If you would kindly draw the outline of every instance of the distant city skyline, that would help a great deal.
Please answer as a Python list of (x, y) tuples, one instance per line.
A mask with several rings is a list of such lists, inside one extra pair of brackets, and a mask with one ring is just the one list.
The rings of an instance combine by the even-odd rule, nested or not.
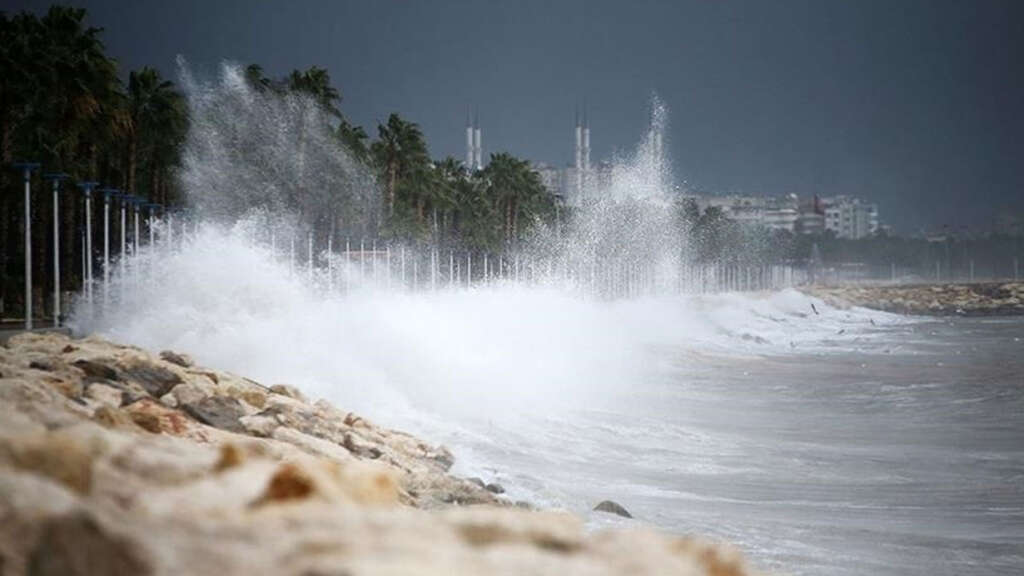
[[(69, 2), (89, 9), (89, 24), (105, 28), (103, 38), (123, 73), (148, 64), (176, 78), (175, 57), (180, 54), (199, 71), (214, 72), (220, 60), (261, 64), (271, 76), (314, 65), (325, 67), (343, 96), (341, 111), (375, 137), (377, 124), (393, 111), (421, 125), (434, 157), (464, 158), (466, 107), (478, 109), (485, 158), (498, 150), (560, 166), (573, 163), (574, 110), (586, 103), (592, 132), (593, 163), (630, 150), (643, 137), (651, 95), (657, 93), (671, 111), (665, 145), (677, 179), (696, 190), (765, 195), (853, 195), (878, 204), (884, 220), (901, 233), (952, 226), (990, 227), (1003, 208), (1024, 212), (1024, 162), (1019, 161), (1024, 139), (1024, 82), (1015, 57), (1024, 52), (1024, 4), (1017, 2), (746, 2), (403, 3), (187, 1), (173, 3), (96, 1)], [(43, 12), (52, 2), (15, 0), (5, 10)]]

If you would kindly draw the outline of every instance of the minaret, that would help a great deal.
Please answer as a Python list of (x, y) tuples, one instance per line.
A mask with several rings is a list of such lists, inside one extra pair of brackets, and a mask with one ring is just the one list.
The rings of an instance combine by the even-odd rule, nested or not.
[(473, 135), (474, 161), (474, 167), (477, 171), (483, 169), (482, 162), (482, 155), (481, 132), (479, 125), (478, 111), (474, 119)]
[(466, 152), (465, 169), (470, 171), (474, 169), (475, 154), (473, 128), (471, 121), (470, 111), (467, 108), (467, 113), (465, 129), (466, 141)]

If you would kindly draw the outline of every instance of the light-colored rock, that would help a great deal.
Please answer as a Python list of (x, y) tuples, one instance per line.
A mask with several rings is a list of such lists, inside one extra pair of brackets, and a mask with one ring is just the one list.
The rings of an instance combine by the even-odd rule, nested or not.
[(190, 356), (184, 354), (180, 354), (169, 350), (160, 351), (159, 357), (163, 360), (184, 368), (189, 368), (193, 366), (194, 362)]
[[(3, 574), (187, 574), (219, 576), (238, 574), (537, 574), (733, 576), (752, 574), (735, 551), (705, 541), (672, 537), (639, 530), (587, 534), (580, 520), (570, 514), (521, 510), (476, 483), (447, 474), (454, 459), (449, 451), (401, 432), (387, 429), (321, 401), (310, 405), (301, 394), (276, 392), (240, 377), (158, 359), (138, 349), (91, 338), (72, 341), (63, 336), (34, 334), (15, 337), (0, 352), (0, 553)], [(65, 395), (77, 385), (85, 390), (84, 399)]]
[(123, 390), (101, 383), (92, 383), (85, 389), (85, 397), (95, 401), (100, 404), (115, 408), (120, 407), (123, 402)]

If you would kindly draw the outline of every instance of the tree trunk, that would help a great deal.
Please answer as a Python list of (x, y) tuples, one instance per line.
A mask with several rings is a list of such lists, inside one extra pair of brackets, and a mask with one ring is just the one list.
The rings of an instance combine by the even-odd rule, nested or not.
[(518, 216), (518, 199), (514, 198), (511, 201), (512, 208), (511, 209), (511, 231), (513, 243), (517, 240), (518, 236), (517, 232)]
[[(13, 126), (9, 117), (5, 113), (0, 130), (0, 155), (4, 168), (0, 177), (0, 240), (5, 246), (12, 247), (17, 244), (15, 216), (14, 188), (9, 188), (11, 171), (6, 169), (12, 163), (12, 142)], [(5, 313), (3, 304), (13, 299), (7, 289), (13, 274), (13, 250), (0, 250), (0, 317)]]
[(166, 210), (166, 202), (162, 197), (159, 191), (159, 171), (155, 164), (151, 162), (151, 176), (150, 195), (152, 199), (151, 201), (159, 203), (165, 206)]
[(133, 134), (129, 141), (127, 180), (127, 190), (132, 194), (137, 194), (136, 187), (137, 153), (137, 139)]
[(507, 246), (511, 246), (511, 237), (512, 215), (512, 203), (511, 198), (506, 200), (505, 219), (505, 242)]

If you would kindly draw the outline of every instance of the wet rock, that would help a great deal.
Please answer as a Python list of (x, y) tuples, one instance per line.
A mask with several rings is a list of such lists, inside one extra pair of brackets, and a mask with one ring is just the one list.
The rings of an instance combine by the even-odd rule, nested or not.
[(154, 363), (140, 362), (134, 362), (122, 367), (121, 372), (123, 379), (139, 384), (147, 393), (156, 398), (161, 397), (183, 381), (177, 373)]
[(442, 471), (446, 472), (454, 465), (455, 459), (453, 454), (444, 446), (439, 446), (434, 449), (430, 450), (426, 455), (427, 458), (440, 466)]
[(153, 433), (164, 433), (174, 436), (181, 436), (186, 434), (191, 428), (192, 419), (181, 411), (169, 408), (163, 404), (150, 398), (147, 398), (129, 405), (124, 408), (134, 423), (144, 430)]
[(100, 574), (111, 576), (143, 576), (154, 573), (143, 552), (137, 545), (124, 537), (113, 534), (101, 526), (95, 518), (85, 513), (80, 512), (50, 520), (43, 529), (41, 537), (30, 555), (28, 573), (34, 576), (88, 576)]
[(194, 363), (191, 357), (187, 355), (174, 352), (170, 350), (165, 350), (160, 352), (159, 357), (163, 360), (181, 367), (186, 368), (192, 367)]
[(268, 390), (273, 393), (295, 399), (301, 402), (307, 402), (306, 397), (296, 388), (290, 385), (284, 384), (274, 384)]
[[(122, 392), (122, 399), (121, 406), (128, 405), (150, 397), (149, 393), (137, 383), (133, 382), (125, 382), (109, 380), (105, 380), (97, 383), (112, 387)], [(93, 384), (89, 383), (90, 389)]]
[(101, 405), (93, 412), (93, 420), (106, 428), (128, 428), (134, 426), (134, 422), (129, 414), (108, 405)]
[(494, 483), (490, 483), (485, 486), (486, 490), (494, 494), (502, 494), (506, 491), (500, 484)]
[(226, 390), (227, 394), (243, 401), (254, 408), (258, 410), (265, 408), (267, 401), (267, 394), (262, 390), (252, 387), (247, 387), (231, 386)]
[(95, 359), (91, 360), (85, 359), (79, 359), (72, 364), (83, 371), (88, 378), (94, 379), (114, 381), (119, 380), (119, 376), (118, 371), (113, 367), (114, 361), (107, 359)]
[(626, 518), (632, 518), (632, 515), (621, 505), (613, 501), (606, 500), (601, 502), (593, 508), (593, 510), (617, 515)]
[(168, 396), (174, 397), (174, 406), (197, 403), (206, 397), (213, 395), (213, 388), (205, 389), (193, 382), (186, 382), (175, 386), (164, 396)]
[(477, 477), (472, 477), (467, 479), (469, 482), (481, 488), (485, 488), (486, 487), (486, 483), (481, 479)]
[(380, 457), (382, 453), (380, 449), (373, 445), (368, 443), (359, 435), (352, 433), (345, 433), (342, 445), (350, 452), (358, 456), (371, 459), (376, 459)]
[(29, 364), (29, 368), (37, 370), (45, 371), (50, 372), (57, 370), (56, 362), (51, 359), (38, 359), (30, 362)]
[(188, 414), (200, 422), (224, 430), (240, 433), (246, 433), (245, 427), (240, 423), (239, 419), (247, 414), (245, 409), (237, 399), (225, 396), (208, 396), (197, 402), (182, 405), (182, 409)]
[(153, 413), (147, 412), (140, 412), (131, 412), (130, 415), (131, 420), (139, 427), (151, 433), (158, 434), (162, 432), (162, 425), (159, 417)]

